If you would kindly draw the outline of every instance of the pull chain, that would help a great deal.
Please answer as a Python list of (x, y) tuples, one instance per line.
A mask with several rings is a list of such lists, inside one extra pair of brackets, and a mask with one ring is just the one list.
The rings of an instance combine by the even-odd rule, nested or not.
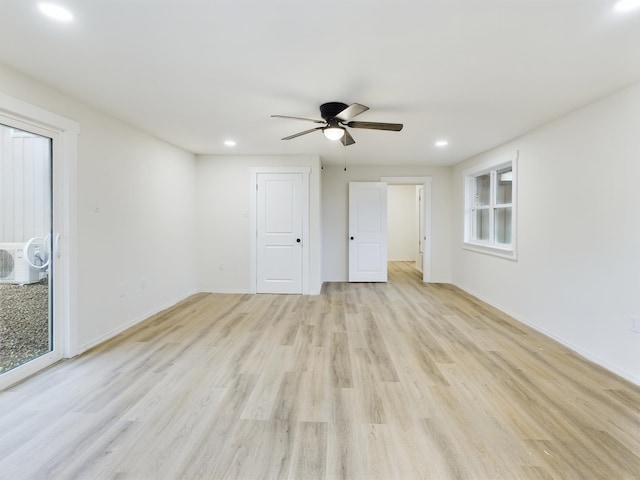
[(344, 170), (346, 173), (347, 169), (347, 152), (346, 150), (347, 146), (345, 145), (343, 146), (344, 158)]

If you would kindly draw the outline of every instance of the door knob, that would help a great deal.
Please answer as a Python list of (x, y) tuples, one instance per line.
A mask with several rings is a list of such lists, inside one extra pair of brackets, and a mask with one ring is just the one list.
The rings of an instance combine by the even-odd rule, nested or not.
[(297, 243), (300, 243), (301, 241), (300, 237), (299, 239), (298, 237), (296, 240)]
[(354, 240), (354, 237), (352, 236), (351, 235), (350, 240)]

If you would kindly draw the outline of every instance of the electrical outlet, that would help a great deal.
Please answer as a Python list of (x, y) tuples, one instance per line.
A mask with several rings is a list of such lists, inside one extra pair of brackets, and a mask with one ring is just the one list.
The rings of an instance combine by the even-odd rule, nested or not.
[(144, 290), (146, 287), (146, 280), (145, 278), (141, 278), (139, 281), (139, 283), (140, 289)]
[(640, 334), (640, 317), (636, 315), (631, 315), (629, 316), (630, 322), (630, 331), (633, 333)]

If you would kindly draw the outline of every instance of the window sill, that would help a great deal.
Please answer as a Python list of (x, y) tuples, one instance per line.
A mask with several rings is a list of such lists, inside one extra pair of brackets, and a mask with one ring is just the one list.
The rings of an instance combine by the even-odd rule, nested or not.
[(509, 247), (502, 247), (491, 245), (482, 244), (467, 242), (463, 242), (463, 249), (475, 252), (503, 258), (510, 260), (517, 261), (517, 254), (515, 250)]

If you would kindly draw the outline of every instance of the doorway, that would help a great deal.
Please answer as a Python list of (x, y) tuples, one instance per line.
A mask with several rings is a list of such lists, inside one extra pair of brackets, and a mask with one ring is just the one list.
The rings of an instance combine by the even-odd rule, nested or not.
[(417, 245), (418, 251), (417, 260), (418, 264), (418, 270), (422, 270), (422, 281), (425, 283), (431, 282), (431, 189), (432, 177), (417, 177), (381, 177), (381, 182), (386, 182), (389, 186), (398, 185), (404, 185), (411, 186), (415, 191), (415, 207), (418, 217), (417, 221), (418, 237), (414, 241)]
[(76, 179), (78, 123), (56, 114), (9, 96), (0, 94), (0, 239), (2, 253), (0, 253), (0, 310), (4, 324), (0, 337), (2, 353), (7, 352), (0, 370), (0, 390), (13, 384), (65, 357), (71, 357), (77, 353), (77, 319), (73, 293), (77, 286), (72, 252), (76, 251), (75, 236)]
[(417, 187), (413, 185), (388, 185), (388, 227), (387, 231), (388, 243), (388, 262), (409, 262), (421, 272), (423, 267), (422, 263), (423, 245), (422, 236), (420, 232), (424, 222), (420, 222), (420, 212), (422, 200), (423, 186)]
[(18, 128), (14, 125), (0, 124), (0, 318), (0, 375), (8, 372), (54, 351), (54, 323), (52, 303), (52, 241), (53, 235), (52, 198), (52, 153), (53, 139), (43, 134)]

